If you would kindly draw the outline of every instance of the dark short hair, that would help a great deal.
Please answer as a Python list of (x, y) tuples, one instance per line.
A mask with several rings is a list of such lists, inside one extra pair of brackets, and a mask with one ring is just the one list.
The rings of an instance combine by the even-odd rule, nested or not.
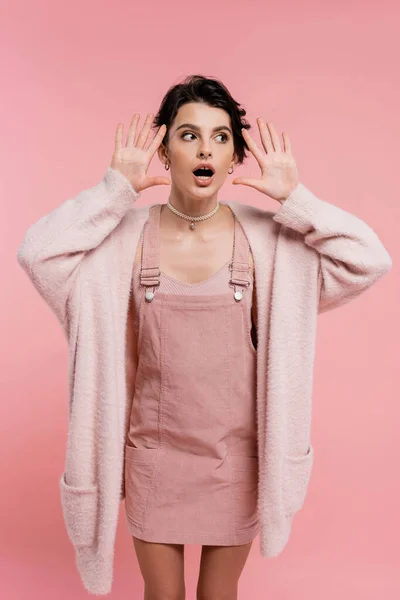
[(211, 106), (224, 109), (230, 116), (233, 134), (234, 148), (239, 164), (243, 163), (244, 159), (247, 155), (245, 151), (249, 149), (242, 135), (241, 128), (250, 129), (251, 125), (245, 120), (246, 110), (237, 102), (234, 99), (225, 85), (219, 80), (215, 78), (198, 75), (190, 75), (184, 79), (184, 81), (173, 86), (168, 90), (163, 99), (153, 122), (153, 128), (157, 128), (164, 124), (168, 127), (163, 140), (164, 147), (168, 144), (169, 136), (169, 128), (175, 117), (180, 107), (184, 104), (191, 102), (201, 102)]

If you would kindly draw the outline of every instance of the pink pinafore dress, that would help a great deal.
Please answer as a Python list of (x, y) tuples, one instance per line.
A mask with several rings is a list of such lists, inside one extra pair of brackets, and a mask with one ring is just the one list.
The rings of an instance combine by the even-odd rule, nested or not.
[(164, 543), (220, 545), (238, 545), (252, 541), (259, 531), (257, 507), (258, 466), (256, 416), (256, 349), (253, 344), (251, 311), (253, 282), (249, 244), (242, 228), (235, 216), (235, 237), (232, 259), (206, 281), (193, 284), (182, 283), (159, 270), (159, 236), (161, 204), (151, 206), (142, 234), (142, 260), (134, 266), (132, 281), (136, 320), (138, 359), (134, 393), (125, 450), (124, 472), (125, 486), (125, 511), (128, 530), (134, 536), (146, 541)]

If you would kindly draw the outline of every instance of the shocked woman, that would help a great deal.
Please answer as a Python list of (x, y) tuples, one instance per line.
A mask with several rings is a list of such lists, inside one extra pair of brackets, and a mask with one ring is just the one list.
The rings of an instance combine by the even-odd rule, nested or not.
[[(30, 227), (19, 250), (18, 259), (63, 326), (70, 347), (70, 415), (66, 464), (60, 483), (64, 517), (84, 586), (93, 593), (105, 594), (111, 591), (115, 537), (120, 499), (125, 499), (126, 524), (133, 540), (145, 586), (145, 599), (185, 598), (184, 544), (202, 544), (197, 600), (236, 599), (239, 578), (256, 535), (260, 533), (260, 552), (263, 557), (277, 556), (288, 543), (293, 515), (303, 506), (313, 464), (313, 447), (310, 440), (312, 383), (317, 315), (341, 305), (361, 294), (391, 268), (391, 258), (373, 230), (359, 218), (318, 198), (300, 182), (288, 135), (278, 136), (273, 124), (257, 118), (261, 147), (251, 137), (244, 111), (219, 80), (194, 75), (167, 91), (156, 117), (149, 113), (139, 133), (139, 114), (134, 114), (124, 143), (122, 124), (118, 124), (112, 161), (101, 182), (70, 199)], [(249, 149), (260, 167), (259, 179), (235, 178), (232, 183), (250, 186), (278, 202), (276, 212), (232, 201), (219, 203), (218, 194), (227, 177), (243, 162)], [(138, 208), (137, 201), (143, 191), (158, 185), (169, 185), (167, 202)], [(149, 166), (156, 152), (171, 177), (148, 175)]]

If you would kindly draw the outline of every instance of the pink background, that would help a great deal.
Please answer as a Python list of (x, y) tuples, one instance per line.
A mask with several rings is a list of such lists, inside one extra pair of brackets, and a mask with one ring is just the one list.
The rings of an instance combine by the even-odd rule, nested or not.
[[(253, 137), (259, 142), (255, 119), (258, 114), (289, 134), (301, 181), (318, 196), (361, 217), (378, 233), (393, 258), (393, 270), (359, 299), (319, 318), (313, 409), (314, 468), (304, 510), (296, 515), (290, 542), (278, 559), (266, 560), (259, 555), (259, 538), (255, 540), (239, 584), (239, 598), (307, 599), (396, 599), (400, 597), (399, 441), (400, 403), (398, 346), (399, 326), (399, 139), (400, 135), (399, 34), (400, 5), (394, 1), (266, 2), (225, 3), (147, 2), (117, 1), (23, 2), (0, 2), (2, 92), (1, 97), (1, 251), (3, 282), (1, 298), (1, 426), (0, 597), (9, 599), (86, 598), (74, 564), (73, 551), (63, 525), (58, 480), (64, 466), (67, 425), (67, 345), (58, 323), (16, 262), (16, 251), (29, 225), (67, 199), (100, 181), (110, 161), (117, 122), (124, 122), (125, 134), (133, 112), (156, 111), (167, 88), (191, 73), (219, 77), (248, 111)], [(131, 538), (127, 535), (121, 503), (112, 598), (142, 598), (142, 582)], [(246, 186), (232, 186), (230, 182), (237, 175), (257, 176), (260, 170), (251, 154), (246, 163), (229, 178), (218, 196), (277, 210), (277, 202)], [(187, 599), (194, 598), (201, 545), (185, 547)], [(167, 201), (167, 188), (160, 187), (145, 191), (140, 204)], [(149, 173), (164, 174), (156, 155)]]

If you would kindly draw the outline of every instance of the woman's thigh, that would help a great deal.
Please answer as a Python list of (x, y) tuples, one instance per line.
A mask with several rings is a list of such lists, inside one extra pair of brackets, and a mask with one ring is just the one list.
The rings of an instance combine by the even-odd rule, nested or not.
[(246, 544), (237, 546), (203, 546), (201, 557), (199, 578), (197, 588), (197, 600), (211, 600), (214, 598), (230, 600), (236, 600), (237, 596), (237, 588), (239, 579), (244, 567), (251, 548), (252, 542)]
[(148, 542), (144, 541), (132, 536), (140, 570), (145, 583), (145, 600), (162, 600), (166, 599), (177, 600), (184, 600), (185, 596), (184, 565), (184, 545), (178, 544), (167, 544)]

